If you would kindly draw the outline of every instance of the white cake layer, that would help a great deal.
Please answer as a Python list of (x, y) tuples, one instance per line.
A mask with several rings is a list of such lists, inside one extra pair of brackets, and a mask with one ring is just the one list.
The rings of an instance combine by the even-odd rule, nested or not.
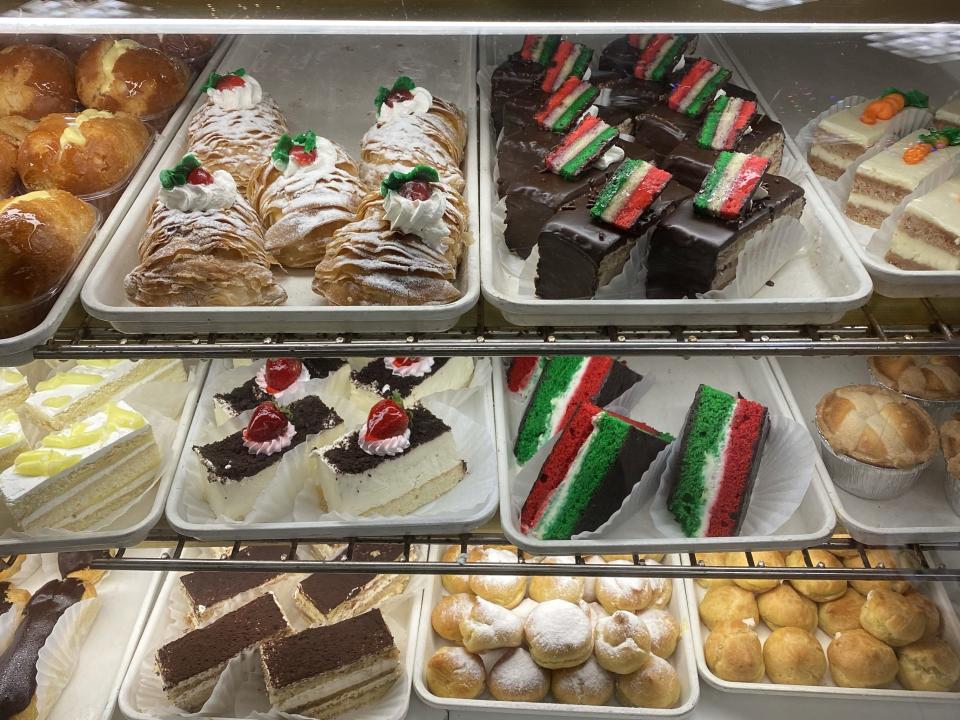
[(859, 118), (871, 100), (833, 114), (824, 119), (819, 126), (819, 130), (834, 137), (818, 139), (818, 142), (843, 142), (856, 144), (867, 148), (873, 146), (887, 131), (890, 120), (879, 120), (873, 125), (864, 124)]
[(937, 226), (955, 236), (960, 237), (960, 176), (947, 181), (928, 193), (911, 201), (907, 206), (905, 216), (912, 215)]
[[(857, 180), (875, 181), (901, 188), (909, 192), (916, 188), (922, 180), (945, 165), (960, 160), (960, 146), (949, 146), (930, 153), (920, 162), (913, 164), (906, 163), (903, 159), (904, 152), (919, 141), (920, 135), (928, 133), (928, 130), (921, 130), (910, 134), (862, 163), (857, 169), (855, 184)], [(856, 204), (868, 205), (857, 196)], [(854, 203), (854, 195), (849, 199)]]
[(960, 126), (960, 96), (954, 100), (940, 107), (935, 114), (935, 119), (956, 126)]
[[(396, 657), (377, 659), (372, 663), (351, 671), (343, 672), (339, 668), (328, 681), (319, 677), (295, 684), (299, 686), (306, 686), (301, 690), (288, 694), (271, 689), (271, 695), (279, 700), (279, 705), (282, 709), (293, 710), (312, 707), (333, 700), (337, 694), (356, 688), (362, 688), (373, 681), (399, 673), (399, 663)], [(325, 672), (324, 676), (332, 674)]]
[(16, 368), (10, 367), (0, 367), (0, 408), (8, 398), (18, 397), (22, 395), (25, 390), (29, 394), (29, 389), (26, 378)]
[(848, 168), (856, 159), (846, 158), (837, 153), (828, 150), (822, 146), (814, 145), (810, 151), (810, 157), (821, 160), (827, 164), (841, 168)]
[(25, 447), (25, 438), (19, 418), (15, 412), (9, 408), (0, 412), (0, 451), (7, 451), (16, 446)]
[(890, 251), (900, 257), (926, 267), (941, 270), (960, 270), (960, 255), (952, 254), (940, 248), (932, 246), (925, 242), (912, 237), (897, 228), (892, 235)]

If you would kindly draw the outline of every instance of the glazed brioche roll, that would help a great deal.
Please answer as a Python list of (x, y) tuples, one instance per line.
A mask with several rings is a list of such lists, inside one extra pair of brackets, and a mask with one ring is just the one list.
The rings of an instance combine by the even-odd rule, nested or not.
[(0, 198), (6, 198), (16, 193), (18, 189), (19, 175), (17, 166), (19, 149), (22, 142), (35, 125), (34, 121), (19, 115), (12, 115), (0, 118)]
[(145, 47), (133, 40), (104, 38), (90, 45), (81, 55), (76, 68), (76, 86), (80, 99), (86, 107), (115, 112), (125, 112), (141, 118), (154, 116), (171, 110), (185, 97), (188, 88), (189, 72), (180, 60), (168, 56), (157, 50)]
[(109, 189), (129, 177), (139, 163), (150, 140), (150, 131), (144, 123), (133, 115), (88, 109), (76, 114), (51, 114), (46, 116), (26, 135), (19, 149), (17, 166), (24, 185), (31, 190), (58, 188), (79, 195), (89, 195)]
[(61, 52), (46, 46), (30, 44), (10, 45), (0, 51), (0, 116), (21, 115), (35, 121), (50, 113), (74, 112), (77, 108), (77, 92), (74, 85), (74, 65)]

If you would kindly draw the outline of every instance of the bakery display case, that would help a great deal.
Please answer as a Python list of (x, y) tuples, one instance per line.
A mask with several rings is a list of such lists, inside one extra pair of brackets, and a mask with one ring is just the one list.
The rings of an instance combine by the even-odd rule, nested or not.
[(701, 0), (685, 3), (496, 2), (274, 2), (0, 1), (0, 278), (0, 717), (172, 720), (179, 717), (473, 720), (518, 716), (753, 718), (821, 714), (945, 720), (960, 709), (960, 26), (952, 4), (933, 0)]

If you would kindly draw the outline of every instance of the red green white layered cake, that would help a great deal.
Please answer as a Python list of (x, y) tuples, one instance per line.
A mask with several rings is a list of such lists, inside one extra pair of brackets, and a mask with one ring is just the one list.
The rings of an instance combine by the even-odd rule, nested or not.
[(524, 504), (521, 514), (521, 532), (541, 539), (552, 540), (568, 539), (579, 533), (596, 530), (616, 512), (648, 467), (673, 438), (641, 422), (603, 410), (589, 402), (583, 402), (576, 408), (545, 462)]
[(537, 385), (543, 369), (549, 358), (541, 356), (519, 356), (511, 359), (507, 372), (507, 388), (511, 393), (519, 395), (521, 399), (526, 399)]
[(701, 384), (687, 416), (680, 440), (680, 461), (674, 464), (674, 473), (664, 478), (669, 488), (668, 508), (688, 537), (721, 537), (737, 535), (740, 531), (756, 478), (769, 426), (768, 410), (762, 404)]
[(699, 117), (712, 102), (718, 91), (731, 77), (731, 71), (705, 59), (700, 59), (685, 73), (669, 96), (667, 102), (669, 108), (677, 112), (693, 117)]
[(541, 128), (555, 132), (566, 132), (587, 112), (600, 93), (600, 89), (576, 77), (570, 77), (550, 96), (534, 117)]

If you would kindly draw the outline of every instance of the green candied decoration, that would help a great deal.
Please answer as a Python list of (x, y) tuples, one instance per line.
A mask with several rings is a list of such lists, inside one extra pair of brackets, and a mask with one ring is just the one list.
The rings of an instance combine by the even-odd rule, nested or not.
[(880, 95), (881, 98), (889, 94), (898, 93), (904, 97), (905, 105), (907, 107), (925, 108), (929, 107), (929, 96), (918, 90), (904, 91), (893, 87), (889, 87), (882, 91)]
[(244, 68), (239, 68), (235, 70), (222, 75), (214, 71), (209, 74), (205, 83), (201, 88), (201, 93), (205, 93), (209, 90), (215, 89), (216, 86), (223, 77), (231, 75), (239, 77), (243, 77), (246, 73)]
[(310, 129), (292, 137), (287, 134), (283, 134), (278, 140), (271, 154), (271, 159), (276, 167), (281, 170), (284, 170), (289, 162), (289, 155), (294, 146), (302, 146), (306, 152), (312, 152), (316, 147), (317, 136), (315, 132)]
[(960, 128), (956, 127), (949, 127), (935, 130), (931, 129), (926, 133), (919, 135), (918, 140), (923, 143), (936, 147), (938, 143), (938, 139), (942, 137), (947, 140), (947, 146), (955, 146), (960, 145)]
[(170, 190), (175, 187), (187, 184), (187, 177), (191, 171), (201, 166), (199, 160), (192, 154), (188, 154), (182, 158), (180, 162), (172, 169), (165, 169), (160, 171), (159, 177), (162, 188), (166, 190)]
[(412, 79), (407, 76), (400, 76), (395, 81), (391, 88), (380, 86), (375, 99), (375, 107), (379, 116), (381, 107), (389, 94), (396, 91), (402, 90), (411, 91), (417, 87)]
[(438, 171), (433, 167), (426, 165), (417, 165), (408, 172), (392, 171), (381, 183), (380, 189), (381, 195), (385, 197), (389, 191), (398, 191), (406, 182), (417, 181), (430, 182), (434, 183), (439, 181)]

